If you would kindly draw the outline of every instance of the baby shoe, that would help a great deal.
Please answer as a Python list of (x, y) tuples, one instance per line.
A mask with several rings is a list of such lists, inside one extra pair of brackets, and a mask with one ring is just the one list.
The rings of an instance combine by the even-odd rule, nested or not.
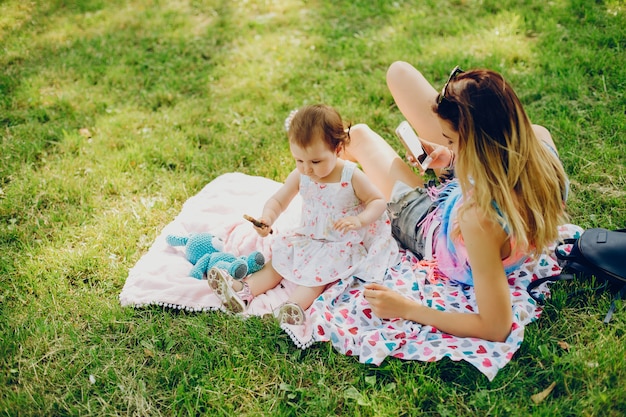
[(224, 307), (229, 311), (235, 313), (242, 313), (246, 308), (253, 297), (248, 286), (247, 282), (243, 281), (243, 289), (239, 291), (235, 291), (232, 287), (233, 278), (224, 270), (214, 267), (209, 270), (207, 274), (208, 285), (214, 293), (221, 301)]
[(279, 307), (277, 314), (278, 320), (280, 324), (299, 325), (304, 324), (305, 320), (305, 314), (302, 308), (298, 304), (291, 302), (286, 302)]

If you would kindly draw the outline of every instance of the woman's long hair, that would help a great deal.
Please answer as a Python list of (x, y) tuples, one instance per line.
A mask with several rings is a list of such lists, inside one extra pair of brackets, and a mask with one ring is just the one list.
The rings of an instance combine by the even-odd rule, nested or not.
[(448, 84), (444, 96), (434, 108), (437, 115), (450, 123), (459, 135), (458, 153), (455, 168), (466, 202), (460, 210), (460, 216), (463, 210), (475, 205), (484, 213), (493, 213), (512, 239), (514, 252), (519, 251), (536, 254), (558, 239), (558, 225), (565, 223), (564, 200), (567, 178), (562, 166), (555, 155), (536, 137), (529, 120), (515, 92), (499, 73), (488, 70), (475, 70), (461, 73)]

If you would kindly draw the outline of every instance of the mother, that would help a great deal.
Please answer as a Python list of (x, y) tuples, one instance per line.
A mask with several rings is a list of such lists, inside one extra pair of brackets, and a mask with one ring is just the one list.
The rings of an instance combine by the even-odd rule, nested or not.
[(512, 87), (496, 72), (482, 69), (465, 71), (455, 68), (439, 94), (419, 72), (407, 62), (394, 62), (386, 73), (388, 86), (401, 112), (423, 139), (426, 150), (434, 160), (430, 165), (441, 173), (446, 167), (453, 168), (453, 174), (439, 186), (428, 186), (382, 137), (362, 123), (350, 129), (351, 141), (342, 156), (357, 162), (388, 199), (394, 237), (404, 246), (421, 258), (436, 260), (436, 276), (474, 286), (477, 311), (473, 313), (444, 312), (429, 308), (382, 285), (368, 284), (363, 294), (379, 318), (403, 318), (434, 327), (444, 332), (462, 337), (474, 337), (495, 341), (504, 341), (510, 332), (512, 323), (512, 307), (507, 278), (509, 273), (557, 239), (557, 227), (566, 221), (564, 206), (568, 182), (549, 130), (531, 123)]

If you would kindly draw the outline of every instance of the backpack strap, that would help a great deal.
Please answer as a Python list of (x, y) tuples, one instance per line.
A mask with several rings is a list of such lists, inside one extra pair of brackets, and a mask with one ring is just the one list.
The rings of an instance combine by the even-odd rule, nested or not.
[[(539, 305), (545, 305), (545, 300), (543, 295), (537, 295), (533, 292), (535, 288), (547, 282), (552, 283), (559, 281), (566, 281), (573, 280), (576, 276), (573, 274), (564, 272), (564, 268), (562, 268), (560, 273), (552, 276), (544, 277), (535, 280), (529, 283), (527, 287), (527, 291), (531, 298)], [(579, 238), (566, 238), (556, 247), (554, 252), (561, 265), (567, 263), (575, 258), (568, 253), (562, 252), (557, 249), (561, 246), (570, 244), (575, 245), (578, 239)]]
[[(542, 295), (538, 296), (532, 291), (540, 285), (547, 282), (552, 283), (559, 281), (567, 281), (575, 279), (575, 274), (562, 273), (557, 275), (541, 278), (531, 282), (527, 287), (527, 291), (530, 296), (537, 304), (542, 306), (545, 305), (545, 300)], [(626, 285), (624, 285), (615, 295), (611, 303), (603, 322), (604, 324), (608, 324), (612, 318), (616, 308), (616, 301), (623, 299), (626, 294)], [(578, 292), (568, 294), (568, 297), (572, 296)], [(598, 287), (594, 289), (597, 290), (603, 286)], [(607, 282), (603, 285), (606, 286)]]
[(555, 248), (554, 253), (557, 259), (561, 261), (565, 261), (572, 260), (576, 259), (576, 256), (571, 253), (566, 253), (559, 251), (559, 247), (570, 244), (575, 246), (578, 240), (578, 238), (569, 238), (565, 239)]
[[(624, 284), (621, 289), (617, 292), (613, 299), (611, 303), (608, 311), (603, 322), (607, 325), (611, 319), (616, 307), (615, 302), (618, 300), (623, 299), (626, 294), (626, 284)], [(618, 229), (614, 231), (617, 231), (615, 232), (626, 233), (626, 228), (622, 229)]]
[(624, 285), (616, 294), (613, 299), (611, 303), (608, 311), (603, 321), (604, 324), (608, 324), (611, 319), (616, 307), (615, 304), (616, 300), (619, 300), (623, 298), (626, 293), (626, 285)]
[(574, 274), (564, 273), (560, 273), (560, 274), (552, 276), (540, 278), (534, 281), (530, 282), (527, 288), (527, 292), (536, 303), (543, 306), (545, 303), (544, 295), (538, 296), (534, 294), (533, 290), (540, 285), (547, 282), (551, 283), (559, 281), (573, 280), (575, 278)]

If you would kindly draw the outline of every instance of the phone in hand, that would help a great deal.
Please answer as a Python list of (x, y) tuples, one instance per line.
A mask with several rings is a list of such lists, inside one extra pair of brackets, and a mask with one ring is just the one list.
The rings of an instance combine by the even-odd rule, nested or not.
[(395, 132), (407, 151), (417, 160), (423, 170), (427, 170), (432, 160), (432, 159), (426, 152), (419, 138), (407, 121), (402, 121)]

